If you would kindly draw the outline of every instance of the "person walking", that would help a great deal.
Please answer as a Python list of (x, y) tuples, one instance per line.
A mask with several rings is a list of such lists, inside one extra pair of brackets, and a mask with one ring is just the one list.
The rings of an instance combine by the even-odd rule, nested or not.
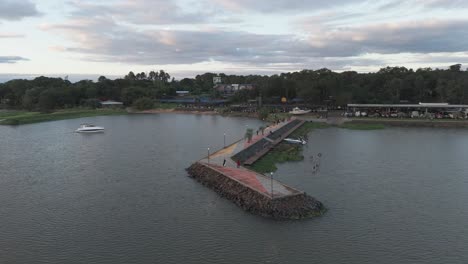
[(240, 166), (240, 160), (237, 160), (237, 168), (241, 167)]
[(223, 167), (225, 167), (226, 161), (226, 159), (224, 157), (223, 163)]

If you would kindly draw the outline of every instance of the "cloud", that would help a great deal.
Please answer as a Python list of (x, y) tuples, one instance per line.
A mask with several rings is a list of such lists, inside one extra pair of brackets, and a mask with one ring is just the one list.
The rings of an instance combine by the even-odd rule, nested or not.
[(312, 0), (277, 0), (273, 1), (269, 0), (257, 0), (253, 1), (249, 0), (238, 0), (234, 1), (230, 0), (210, 0), (213, 4), (218, 5), (226, 10), (238, 12), (239, 11), (252, 11), (265, 13), (274, 12), (280, 12), (282, 13), (290, 11), (309, 11), (320, 10), (337, 6), (348, 5), (358, 2), (363, 2), (363, 0), (330, 0), (326, 1)]
[(387, 54), (409, 52), (417, 53), (440, 52), (459, 52), (468, 50), (468, 27), (465, 26), (468, 20), (435, 20), (425, 21), (404, 21), (396, 23), (385, 23), (373, 25), (366, 25), (351, 27), (332, 28), (328, 27), (318, 28), (314, 25), (304, 24), (304, 28), (306, 32), (311, 32), (307, 39), (311, 46), (313, 47), (324, 56), (351, 56), (368, 53), (378, 53)]
[(54, 49), (79, 54), (87, 60), (105, 62), (116, 62), (146, 65), (190, 64), (213, 61), (228, 63), (248, 64), (263, 67), (282, 64), (307, 65), (320, 61), (329, 65), (336, 61), (348, 65), (356, 65), (348, 59), (370, 53), (385, 54), (418, 53), (459, 52), (468, 51), (468, 28), (464, 26), (468, 21), (461, 20), (441, 21), (409, 21), (398, 23), (389, 23), (337, 28), (327, 27), (308, 29), (309, 25), (304, 23), (305, 37), (292, 34), (274, 35), (213, 29), (205, 31), (175, 30), (166, 30), (152, 29), (137, 31), (106, 18), (97, 19), (76, 19), (64, 24), (46, 25), (41, 28), (47, 31), (58, 32), (73, 41), (74, 45)]
[(75, 17), (111, 17), (116, 20), (129, 23), (138, 24), (165, 25), (172, 24), (189, 24), (205, 22), (213, 13), (206, 10), (202, 11), (186, 11), (183, 5), (179, 5), (176, 1), (158, 0), (120, 0), (106, 3), (98, 3), (95, 1), (76, 1), (72, 2), (72, 6), (75, 10), (72, 15)]
[(404, 1), (398, 0), (389, 0), (382, 3), (378, 10), (381, 11), (387, 11), (393, 9), (421, 9), (426, 11), (429, 10), (433, 11), (435, 9), (461, 9), (468, 8), (468, 1), (464, 0), (408, 0)]
[(427, 7), (447, 8), (467, 8), (468, 6), (468, 2), (465, 0), (415, 0), (417, 3), (425, 5)]
[(27, 61), (28, 59), (18, 56), (0, 56), (0, 63), (15, 63), (19, 61)]
[(43, 25), (43, 30), (59, 32), (75, 42), (75, 46), (65, 47), (65, 51), (87, 54), (89, 59), (96, 61), (117, 61), (129, 63), (148, 64), (171, 64), (194, 63), (206, 61), (225, 61), (229, 62), (240, 61), (274, 62), (288, 60), (295, 61), (285, 53), (291, 46), (304, 45), (303, 49), (307, 48), (304, 44), (296, 41), (293, 35), (284, 35), (280, 38), (276, 35), (269, 35), (255, 34), (238, 31), (222, 31), (214, 29), (203, 31), (175, 30), (154, 30), (136, 31), (132, 29), (118, 24), (111, 20), (103, 19), (95, 19), (91, 20), (73, 20), (65, 24), (53, 25)]
[(27, 0), (0, 0), (0, 20), (19, 20), (26, 17), (30, 17), (39, 15), (38, 11), (35, 4)]
[(3, 38), (23, 38), (24, 36), (24, 35), (12, 33), (0, 33), (0, 39)]

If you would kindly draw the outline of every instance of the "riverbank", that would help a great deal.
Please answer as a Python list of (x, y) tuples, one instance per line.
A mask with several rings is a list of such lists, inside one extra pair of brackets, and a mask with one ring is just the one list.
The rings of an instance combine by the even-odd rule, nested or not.
[(457, 120), (435, 119), (430, 120), (412, 119), (394, 119), (372, 118), (354, 118), (349, 121), (345, 122), (345, 125), (350, 126), (363, 126), (361, 127), (370, 126), (374, 126), (378, 125), (383, 126), (388, 126), (411, 127), (429, 127), (452, 128), (468, 128), (468, 121), (464, 120)]
[(145, 114), (159, 114), (164, 113), (183, 114), (188, 114), (207, 115), (215, 115), (220, 114), (216, 111), (212, 110), (186, 110), (174, 108), (159, 108), (157, 109), (153, 109), (141, 111), (134, 112), (134, 113)]
[(119, 109), (69, 109), (65, 110), (61, 110), (49, 113), (32, 112), (22, 111), (0, 111), (0, 125), (18, 125), (52, 121), (70, 119), (88, 117), (98, 116), (117, 115), (121, 115), (128, 114), (127, 110)]

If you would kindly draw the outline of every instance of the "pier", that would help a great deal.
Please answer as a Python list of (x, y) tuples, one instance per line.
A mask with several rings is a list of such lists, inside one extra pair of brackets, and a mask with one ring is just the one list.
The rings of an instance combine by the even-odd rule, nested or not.
[(304, 192), (294, 188), (274, 179), (271, 175), (266, 176), (251, 170), (247, 167), (265, 155), (285, 138), (305, 123), (303, 120), (293, 119), (269, 127), (255, 135), (250, 142), (243, 139), (221, 149), (200, 160), (187, 169), (190, 176), (218, 193), (222, 196), (232, 201), (245, 210), (260, 215), (277, 219), (298, 219), (322, 214), (324, 210), (322, 203), (309, 196)]

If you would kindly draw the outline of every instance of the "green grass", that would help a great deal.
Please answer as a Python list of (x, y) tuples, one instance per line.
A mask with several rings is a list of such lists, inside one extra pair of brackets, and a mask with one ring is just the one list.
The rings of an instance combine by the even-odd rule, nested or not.
[[(277, 120), (275, 119), (286, 119), (290, 117), (291, 115), (287, 113), (270, 113), (266, 119), (265, 121), (272, 123), (273, 123)], [(275, 116), (276, 114), (276, 118)]]
[[(264, 173), (273, 172), (277, 170), (276, 164), (287, 162), (296, 161), (302, 161), (304, 158), (302, 154), (302, 145), (294, 145), (282, 142), (284, 143), (281, 143), (263, 157), (254, 163), (251, 168), (253, 170), (260, 173)], [(307, 134), (314, 129), (318, 129), (330, 127), (327, 123), (311, 122), (307, 122), (289, 136), (293, 138), (303, 137)]]
[(281, 163), (293, 161), (300, 161), (304, 159), (302, 155), (302, 147), (298, 145), (293, 145), (284, 143), (280, 143), (278, 146), (256, 162), (250, 167), (253, 170), (260, 173), (264, 173), (273, 172), (277, 170), (276, 164)]
[(174, 103), (156, 103), (153, 108), (156, 109), (173, 109), (177, 108), (178, 104)]
[(316, 122), (305, 122), (304, 125), (299, 128), (293, 132), (293, 133), (289, 136), (294, 138), (301, 137), (305, 137), (308, 133), (314, 129), (321, 129), (330, 127), (331, 126), (326, 123)]
[(69, 119), (87, 117), (97, 116), (112, 115), (120, 115), (128, 113), (124, 110), (120, 109), (68, 109), (66, 110), (62, 110), (50, 113), (28, 112), (19, 111), (13, 114), (7, 116), (3, 116), (0, 120), (3, 119), (0, 123), (0, 125), (18, 125), (34, 123), (50, 121)]
[(26, 111), (10, 110), (0, 110), (0, 119), (2, 119), (13, 116), (18, 115), (25, 113), (26, 113)]
[(376, 130), (385, 129), (385, 126), (382, 124), (371, 124), (365, 123), (367, 124), (353, 123), (346, 123), (339, 126), (341, 128), (355, 130)]

